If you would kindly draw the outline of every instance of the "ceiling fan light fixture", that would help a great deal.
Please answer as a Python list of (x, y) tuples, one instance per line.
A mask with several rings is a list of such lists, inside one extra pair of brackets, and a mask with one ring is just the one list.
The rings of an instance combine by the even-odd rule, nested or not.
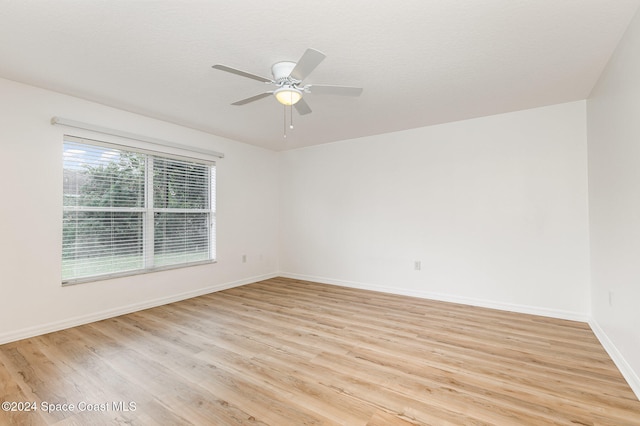
[(294, 87), (288, 86), (283, 86), (273, 92), (277, 100), (282, 104), (286, 106), (290, 106), (296, 104), (302, 97), (302, 92)]

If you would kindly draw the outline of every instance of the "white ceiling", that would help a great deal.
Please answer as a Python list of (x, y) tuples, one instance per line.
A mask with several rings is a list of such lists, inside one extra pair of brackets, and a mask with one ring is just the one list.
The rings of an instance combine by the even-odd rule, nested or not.
[[(313, 1), (291, 0), (165, 0), (161, 1), (57, 0), (0, 0), (0, 76), (275, 150), (281, 150), (583, 99), (588, 95), (639, 5), (640, 0), (333, 0)], [(230, 106), (232, 102), (266, 91), (264, 84), (210, 68), (219, 63), (269, 77), (271, 64), (283, 60), (296, 61), (309, 46), (324, 52), (328, 56), (304, 82), (360, 86), (365, 89), (360, 98), (308, 94), (305, 98), (314, 112), (305, 116), (294, 115), (295, 128), (283, 139), (283, 107), (270, 97), (244, 106)]]

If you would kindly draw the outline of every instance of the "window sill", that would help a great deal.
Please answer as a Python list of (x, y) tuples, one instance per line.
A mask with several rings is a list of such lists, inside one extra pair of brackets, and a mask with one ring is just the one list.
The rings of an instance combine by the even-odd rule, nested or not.
[(100, 281), (145, 274), (177, 269), (179, 269), (191, 267), (217, 263), (216, 259), (188, 263), (187, 264), (171, 265), (146, 269), (140, 269), (115, 273), (99, 275), (87, 277), (66, 280), (61, 283), (63, 287), (72, 286), (78, 284)]

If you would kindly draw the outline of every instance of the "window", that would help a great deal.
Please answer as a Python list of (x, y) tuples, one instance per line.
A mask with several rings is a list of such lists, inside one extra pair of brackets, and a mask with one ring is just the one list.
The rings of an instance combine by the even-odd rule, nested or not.
[(63, 151), (63, 217), (62, 278), (63, 284), (138, 273), (160, 269), (209, 262), (215, 260), (215, 163), (170, 156), (72, 137), (65, 136)]

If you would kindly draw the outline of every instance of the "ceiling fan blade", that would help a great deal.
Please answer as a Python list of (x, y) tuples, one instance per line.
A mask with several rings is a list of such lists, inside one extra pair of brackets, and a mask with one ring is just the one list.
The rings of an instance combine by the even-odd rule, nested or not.
[(293, 104), (297, 112), (301, 115), (305, 115), (311, 113), (312, 111), (311, 109), (304, 99), (300, 99), (297, 103)]
[(231, 105), (235, 105), (237, 106), (242, 105), (259, 100), (260, 99), (267, 97), (273, 94), (273, 92), (266, 92), (241, 100), (237, 101), (231, 104)]
[(227, 72), (245, 77), (263, 82), (271, 82), (272, 80), (267, 78), (250, 73), (220, 64), (212, 65), (212, 68)]
[(300, 81), (304, 80), (321, 62), (325, 59), (326, 55), (314, 49), (309, 48), (305, 52), (289, 75), (294, 79)]
[(309, 89), (310, 93), (317, 94), (342, 95), (340, 96), (360, 96), (363, 90), (363, 88), (347, 86), (325, 85), (319, 85), (313, 84), (306, 86), (306, 89)]

